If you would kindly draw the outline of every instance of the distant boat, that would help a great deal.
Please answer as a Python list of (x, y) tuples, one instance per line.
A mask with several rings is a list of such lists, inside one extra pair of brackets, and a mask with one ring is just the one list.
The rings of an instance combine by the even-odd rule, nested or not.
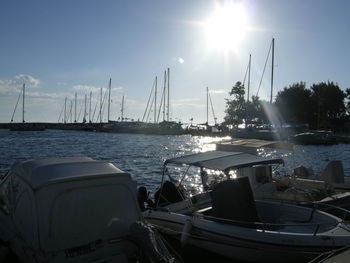
[(296, 144), (311, 145), (330, 145), (338, 143), (335, 136), (332, 132), (328, 131), (308, 131), (310, 132), (306, 132), (298, 134), (297, 134), (290, 138), (290, 140)]
[[(25, 84), (23, 84), (23, 86), (22, 93), (21, 92), (19, 95), (14, 111), (12, 115), (11, 122), (9, 125), (9, 129), (12, 131), (42, 131), (46, 129), (45, 124), (41, 123), (26, 123), (25, 120), (24, 116), (25, 110)], [(21, 96), (21, 94), (22, 94), (22, 123), (13, 123), (13, 118), (18, 105), (19, 100)]]

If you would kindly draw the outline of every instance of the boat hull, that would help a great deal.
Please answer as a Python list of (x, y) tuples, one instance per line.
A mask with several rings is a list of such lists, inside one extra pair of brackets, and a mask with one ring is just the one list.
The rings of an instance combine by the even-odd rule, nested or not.
[[(157, 211), (149, 211), (144, 214), (146, 220), (157, 228), (163, 234), (181, 240), (186, 234), (186, 245), (194, 246), (228, 258), (241, 261), (256, 262), (308, 262), (319, 255), (324, 252), (342, 247), (349, 244), (349, 236), (338, 236), (334, 238), (317, 234), (315, 236), (311, 235), (297, 234), (281, 234), (281, 232), (252, 229), (247, 229), (242, 232), (242, 228), (199, 218), (186, 216), (180, 214)], [(191, 228), (188, 233), (184, 233), (186, 221), (191, 221)]]

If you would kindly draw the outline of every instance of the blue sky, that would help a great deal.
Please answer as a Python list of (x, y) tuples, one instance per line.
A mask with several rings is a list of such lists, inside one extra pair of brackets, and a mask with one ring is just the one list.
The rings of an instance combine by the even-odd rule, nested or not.
[[(179, 0), (173, 1), (51, 0), (2, 0), (0, 4), (0, 122), (9, 122), (23, 81), (27, 84), (26, 109), (26, 121), (57, 121), (66, 96), (70, 102), (78, 92), (78, 112), (81, 107), (85, 93), (93, 90), (93, 108), (101, 87), (106, 88), (112, 77), (112, 108), (111, 119), (117, 119), (120, 115), (121, 96), (125, 95), (125, 115), (130, 118), (141, 119), (156, 75), (161, 85), (165, 68), (170, 67), (170, 82), (171, 118), (187, 123), (192, 116), (197, 124), (206, 120), (206, 102), (205, 87), (209, 86), (215, 112), (220, 122), (224, 118), (225, 100), (232, 85), (237, 81), (243, 79), (250, 52), (252, 56), (251, 94), (255, 94), (260, 80), (271, 39), (275, 37), (275, 80), (274, 93), (295, 82), (304, 81), (309, 85), (322, 81), (336, 81), (342, 89), (350, 88), (350, 74), (346, 71), (350, 60), (349, 49), (350, 1), (302, 0), (192, 1)], [(228, 2), (243, 6), (246, 20), (246, 30), (234, 49), (208, 48), (208, 37), (204, 24), (211, 16), (217, 6), (225, 6)], [(263, 99), (269, 100), (271, 64), (268, 64), (259, 95)], [(18, 107), (14, 120), (21, 121), (21, 107)]]

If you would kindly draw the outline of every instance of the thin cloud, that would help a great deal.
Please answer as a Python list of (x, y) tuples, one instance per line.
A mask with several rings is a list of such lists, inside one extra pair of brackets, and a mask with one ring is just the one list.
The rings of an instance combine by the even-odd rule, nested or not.
[(191, 102), (196, 101), (200, 101), (200, 99), (198, 98), (185, 98), (183, 99), (179, 99), (174, 101), (176, 104), (176, 102), (181, 103)]
[(39, 87), (40, 81), (34, 77), (26, 74), (18, 74), (12, 79), (4, 80), (0, 80), (0, 94), (4, 94), (8, 95), (18, 93), (23, 84), (25, 84), (31, 88), (35, 88)]
[(227, 92), (224, 90), (209, 90), (209, 93), (212, 94), (223, 94)]
[[(82, 91), (91, 92), (89, 91), (96, 92), (100, 92), (101, 88), (95, 86), (89, 85), (77, 85), (73, 86), (73, 89), (78, 91)], [(114, 91), (123, 90), (123, 87), (119, 86), (120, 87), (112, 87), (111, 90)], [(104, 87), (103, 89), (105, 89)]]
[(22, 84), (24, 83), (25, 84), (35, 88), (39, 86), (40, 82), (39, 79), (37, 79), (32, 76), (25, 74), (19, 74), (15, 76), (15, 82), (21, 85)]

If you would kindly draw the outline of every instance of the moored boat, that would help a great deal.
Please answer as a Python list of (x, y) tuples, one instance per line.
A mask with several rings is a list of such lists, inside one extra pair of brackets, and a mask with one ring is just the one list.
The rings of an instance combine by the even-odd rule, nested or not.
[[(248, 176), (234, 176), (230, 171), (233, 166), (242, 170), (253, 166), (266, 165), (278, 162), (282, 164), (282, 160), (267, 158), (263, 160), (256, 156), (240, 153), (208, 152), (166, 160), (166, 164), (199, 166), (202, 189), (199, 193), (185, 196), (183, 190), (183, 180), (177, 187), (173, 182), (173, 176), (169, 176), (169, 181), (163, 181), (162, 186), (155, 195), (156, 208), (144, 212), (144, 218), (165, 235), (174, 238), (185, 245), (194, 246), (227, 257), (237, 260), (260, 262), (307, 262), (324, 252), (350, 245), (350, 226), (340, 218), (316, 209), (279, 202), (255, 200)], [(224, 171), (225, 178), (211, 184), (207, 181), (205, 168)], [(237, 155), (236, 162), (232, 164), (232, 155)], [(260, 172), (264, 168), (258, 168)]]
[(145, 225), (136, 198), (136, 182), (132, 180), (130, 174), (123, 172), (110, 163), (98, 161), (83, 157), (57, 158), (25, 161), (14, 165), (10, 171), (1, 178), (0, 185), (0, 239), (16, 256), (20, 262), (136, 262), (146, 256), (152, 262), (163, 260), (168, 263), (172, 258), (162, 242), (152, 230)]

